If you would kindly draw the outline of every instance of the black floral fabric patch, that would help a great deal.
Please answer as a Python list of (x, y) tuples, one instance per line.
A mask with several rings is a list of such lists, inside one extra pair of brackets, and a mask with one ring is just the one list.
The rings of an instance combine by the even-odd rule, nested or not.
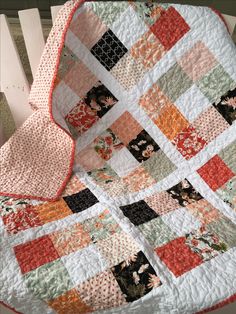
[(137, 137), (130, 142), (127, 147), (128, 149), (136, 159), (140, 162), (148, 160), (154, 153), (160, 149), (160, 148), (157, 144), (145, 130), (142, 130), (137, 136)]
[(128, 50), (127, 49), (111, 30), (108, 30), (93, 47), (92, 46), (91, 52), (108, 71), (110, 71), (116, 64), (125, 54)]
[(142, 201), (139, 201), (129, 205), (121, 206), (120, 208), (125, 216), (128, 217), (131, 222), (135, 225), (139, 225), (149, 221), (153, 219), (158, 217), (157, 213), (151, 209), (145, 201), (141, 200)]
[(231, 126), (236, 119), (236, 87), (234, 90), (230, 91), (228, 91), (225, 95), (221, 97), (221, 101), (217, 104), (214, 103), (213, 105), (224, 118)]
[(72, 212), (77, 213), (82, 211), (92, 206), (97, 203), (98, 203), (98, 198), (97, 200), (96, 196), (87, 188), (77, 193), (69, 196), (63, 197), (68, 206), (72, 211)]
[(197, 192), (187, 179), (185, 179), (179, 183), (166, 191), (171, 195), (172, 199), (173, 198), (177, 200), (181, 206), (186, 206), (203, 198), (200, 193)]
[(153, 289), (161, 285), (162, 284), (155, 271), (151, 265), (142, 251), (141, 251), (136, 254), (132, 256), (128, 259), (115, 266), (111, 269), (121, 289), (125, 296), (127, 302), (132, 302), (142, 297)]
[(112, 108), (112, 106), (116, 104), (118, 100), (115, 97), (103, 84), (99, 81), (97, 85), (92, 88), (87, 94), (84, 100), (87, 105), (95, 112), (96, 112), (97, 116), (101, 118), (103, 116)]

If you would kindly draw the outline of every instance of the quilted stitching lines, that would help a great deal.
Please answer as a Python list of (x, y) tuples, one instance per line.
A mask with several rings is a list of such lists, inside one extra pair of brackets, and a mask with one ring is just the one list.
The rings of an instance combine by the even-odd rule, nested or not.
[[(140, 251), (136, 242), (127, 234), (121, 230), (119, 226), (111, 216), (109, 211), (105, 210), (98, 216), (86, 220), (81, 223), (75, 224), (63, 230), (56, 231), (52, 233), (34, 240), (19, 245), (14, 248), (15, 254), (27, 285), (33, 294), (43, 300), (48, 302), (48, 305), (60, 313), (68, 313), (69, 310), (78, 310), (82, 313), (89, 313), (96, 310), (107, 309), (114, 306), (118, 306), (138, 299), (162, 284), (145, 255)], [(75, 276), (71, 267), (77, 268), (77, 263), (79, 268)]]

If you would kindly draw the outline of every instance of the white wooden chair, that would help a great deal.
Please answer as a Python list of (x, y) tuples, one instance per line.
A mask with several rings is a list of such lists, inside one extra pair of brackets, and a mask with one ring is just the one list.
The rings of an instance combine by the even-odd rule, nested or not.
[[(0, 26), (1, 31), (0, 42), (0, 92), (4, 92), (13, 115), (17, 128), (21, 125), (32, 112), (32, 111), (28, 104), (28, 99), (30, 87), (28, 82), (13, 39), (10, 30), (7, 18), (5, 15), (0, 15)], [(33, 9), (23, 10), (18, 12), (27, 52), (33, 77), (34, 77), (45, 44), (40, 17), (39, 10), (35, 8)], [(236, 22), (236, 17), (224, 15), (231, 34), (233, 33)], [(57, 14), (61, 6), (52, 6), (51, 11), (52, 21), (54, 22)], [(32, 43), (32, 38), (34, 42)]]

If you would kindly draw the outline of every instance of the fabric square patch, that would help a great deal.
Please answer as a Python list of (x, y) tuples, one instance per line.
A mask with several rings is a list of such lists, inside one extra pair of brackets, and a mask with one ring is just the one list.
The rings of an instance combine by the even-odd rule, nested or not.
[(181, 131), (189, 126), (189, 123), (175, 106), (171, 104), (163, 108), (157, 119), (154, 122), (157, 126), (162, 132), (169, 140), (173, 140), (175, 136), (181, 132)]
[(132, 172), (130, 174), (122, 179), (124, 183), (131, 192), (135, 192), (148, 187), (152, 185), (156, 182), (145, 169), (141, 166), (137, 168)]
[(173, 232), (175, 232), (178, 236), (182, 236), (192, 231), (193, 230), (200, 228), (201, 224), (201, 222), (194, 217), (191, 213), (184, 208), (180, 208), (167, 214), (162, 216), (162, 219), (166, 225), (168, 225)]
[(53, 89), (52, 100), (53, 108), (58, 108), (58, 109), (63, 117), (64, 117), (78, 104), (81, 99), (80, 98), (70, 87), (66, 85), (64, 81), (62, 81)]
[(69, 254), (87, 246), (91, 241), (91, 239), (88, 233), (84, 229), (82, 225), (78, 223), (73, 225), (69, 228), (54, 232), (53, 233), (49, 235), (59, 255), (62, 256)]
[(70, 277), (73, 281), (75, 287), (76, 286), (98, 274), (105, 270), (108, 266), (105, 259), (101, 255), (95, 245), (93, 244), (83, 249), (69, 255), (62, 257), (61, 259), (67, 270)]
[(82, 211), (92, 206), (97, 203), (98, 203), (98, 200), (92, 192), (87, 188), (86, 189), (80, 192), (63, 198), (73, 213), (81, 212)]
[(104, 239), (116, 233), (121, 231), (121, 230), (120, 226), (119, 226), (111, 215), (109, 211), (110, 210), (106, 210), (103, 212), (98, 216), (94, 218), (88, 219), (83, 222), (83, 226), (85, 230), (89, 233), (91, 238), (93, 242)]
[(126, 298), (126, 302), (132, 302), (142, 297), (146, 294), (150, 292), (154, 288), (156, 288), (161, 285), (161, 282), (157, 275), (155, 271), (142, 251), (141, 251), (136, 254), (130, 257), (118, 265), (113, 267), (112, 271), (120, 287)]
[(65, 188), (62, 194), (62, 197), (74, 194), (79, 192), (85, 189), (87, 187), (80, 181), (79, 180), (76, 175), (72, 175)]
[(220, 218), (220, 212), (214, 207), (208, 201), (204, 199), (202, 199), (198, 201), (191, 204), (187, 205), (187, 209), (199, 220), (203, 223), (201, 224), (207, 224)]
[(43, 223), (46, 223), (57, 220), (62, 219), (72, 214), (72, 212), (63, 199), (61, 199), (57, 201), (47, 202), (41, 205), (35, 206), (34, 208), (36, 212), (37, 212), (40, 219)]
[(144, 76), (146, 70), (145, 69), (143, 65), (140, 61), (141, 60), (136, 60), (129, 54), (131, 53), (128, 53), (120, 59), (118, 63), (114, 66), (110, 72), (116, 79), (126, 90), (130, 90), (133, 86), (135, 86), (140, 79)]
[(151, 119), (155, 120), (161, 112), (161, 111), (164, 107), (168, 108), (171, 104), (172, 105), (169, 99), (168, 98), (160, 89), (155, 83), (139, 100), (139, 104)]
[(101, 21), (97, 15), (92, 12), (92, 10), (86, 8), (83, 12), (81, 12), (77, 18), (71, 23), (69, 28), (80, 40), (88, 49), (91, 49), (103, 35), (108, 29), (106, 25)]
[[(112, 25), (111, 27), (110, 27), (113, 32), (125, 46), (129, 49), (133, 46), (133, 45), (148, 29), (146, 25), (138, 16), (134, 10), (131, 5), (119, 16), (119, 17)], [(114, 3), (111, 4), (114, 5)]]
[(236, 149), (236, 141), (233, 141), (232, 143), (225, 148), (218, 154), (219, 156), (227, 165), (235, 174), (236, 172), (236, 158), (232, 157), (235, 155)]
[(115, 35), (111, 30), (108, 30), (94, 46), (92, 47), (91, 52), (105, 68), (109, 71), (113, 68), (120, 59), (126, 54), (128, 50)]
[(193, 82), (182, 69), (177, 63), (176, 63), (164, 74), (158, 79), (157, 84), (164, 94), (173, 102), (174, 102), (183, 94), (193, 85)]
[(143, 128), (142, 127), (133, 117), (128, 111), (125, 111), (110, 127), (111, 131), (116, 134), (124, 144), (125, 145), (126, 145), (141, 132)]
[(139, 163), (138, 162), (129, 151), (126, 147), (125, 147), (120, 150), (107, 162), (111, 167), (117, 173), (119, 177), (123, 177), (127, 175), (132, 171), (139, 166)]
[(144, 130), (143, 130), (131, 141), (130, 141), (127, 147), (128, 149), (131, 153), (137, 160), (137, 161), (142, 162), (149, 159), (149, 158), (153, 156), (155, 152), (157, 152), (160, 148), (148, 133)]
[(212, 103), (220, 101), (220, 97), (230, 90), (230, 89), (235, 87), (235, 83), (229, 75), (224, 69), (221, 65), (218, 65), (209, 72), (196, 83), (202, 92)]
[(118, 264), (122, 261), (126, 259), (130, 256), (136, 253), (139, 249), (137, 243), (127, 234), (122, 231), (123, 232), (117, 233), (105, 239), (96, 242), (96, 246), (101, 255), (105, 258), (107, 262), (110, 267)]
[(73, 126), (77, 133), (80, 135), (87, 131), (91, 126), (97, 122), (99, 118), (96, 113), (97, 112), (93, 110), (83, 101), (85, 100), (81, 100), (66, 116), (65, 119), (69, 124)]
[(226, 130), (229, 126), (229, 125), (226, 121), (217, 111), (213, 106), (210, 106), (210, 107), (200, 114), (198, 118), (192, 123), (193, 127), (197, 130), (199, 135), (208, 143), (209, 143)]
[(217, 195), (226, 203), (233, 209), (236, 209), (236, 176), (235, 176), (232, 178), (223, 185), (220, 189), (216, 190)]
[(91, 171), (88, 172), (88, 175), (92, 177), (94, 181), (101, 185), (103, 184), (107, 184), (114, 181), (118, 179), (118, 176), (112, 168), (107, 164), (105, 164), (105, 166), (103, 168), (95, 169)]
[(20, 267), (23, 274), (37, 268), (42, 265), (50, 262), (55, 260), (59, 258), (59, 256), (49, 236), (44, 236), (37, 239), (18, 245), (14, 247), (14, 252)]
[(166, 177), (176, 169), (176, 167), (169, 159), (164, 153), (163, 151), (159, 150), (157, 152), (153, 153), (151, 157), (147, 160), (142, 163), (143, 166), (156, 181), (157, 183), (161, 180)]
[(143, 64), (145, 68), (150, 69), (164, 56), (165, 52), (165, 50), (163, 46), (153, 33), (150, 31), (148, 31), (134, 44), (130, 51), (131, 54), (133, 58), (134, 58)]
[(160, 259), (164, 262), (171, 272), (177, 277), (178, 277), (196, 267), (200, 265), (203, 261), (201, 257), (197, 253), (193, 252), (190, 248), (186, 243), (186, 237), (180, 237), (175, 239), (161, 247), (160, 247), (155, 250)]
[(194, 127), (190, 126), (189, 127), (181, 131), (172, 141), (172, 142), (176, 147), (181, 154), (188, 160), (195, 156), (196, 155), (205, 147), (206, 143), (204, 139), (200, 137), (197, 131)]
[(124, 145), (117, 136), (117, 135), (113, 133), (111, 129), (107, 129), (101, 134), (93, 141), (94, 148), (95, 150), (101, 158), (107, 161), (108, 160), (113, 156), (116, 151), (118, 151), (124, 147)]
[(91, 7), (92, 9), (100, 18), (106, 25), (111, 26), (114, 22), (128, 7), (128, 3), (126, 2), (119, 2), (113, 3), (113, 1), (107, 1), (99, 3), (93, 2), (91, 2)]
[(178, 62), (186, 73), (193, 81), (197, 81), (208, 72), (216, 65), (217, 65), (217, 61), (214, 56), (205, 45), (202, 41), (198, 41), (189, 51), (182, 56)]
[(129, 205), (121, 206), (120, 208), (125, 216), (128, 217), (131, 222), (135, 225), (139, 225), (149, 221), (157, 217), (158, 217), (157, 213), (149, 207), (147, 203), (143, 200), (140, 200), (140, 201), (133, 203)]
[[(65, 83), (78, 95), (82, 98), (83, 98), (90, 89), (96, 84), (98, 80), (90, 70), (80, 61), (78, 62), (77, 62), (65, 76), (64, 79)], [(75, 79), (78, 77), (83, 77), (83, 79)]]
[(165, 191), (161, 192), (159, 192), (154, 194), (150, 196), (145, 198), (144, 201), (159, 215), (163, 215), (178, 208), (180, 206), (179, 205), (178, 201), (170, 196), (170, 194)]
[(109, 270), (97, 275), (81, 284), (77, 287), (81, 300), (86, 304), (94, 311), (106, 309), (116, 307), (118, 307), (127, 303), (125, 297), (120, 288), (114, 276), (110, 270)]
[(137, 12), (137, 15), (148, 24), (150, 25), (154, 24), (156, 20), (160, 18), (161, 15), (164, 11), (167, 8), (168, 4), (164, 4), (154, 3), (150, 1), (148, 2), (132, 2)]
[(28, 206), (28, 207), (20, 209), (16, 212), (12, 212), (7, 215), (3, 215), (2, 219), (3, 219), (4, 224), (6, 227), (7, 232), (11, 234), (15, 234), (19, 232), (30, 228), (35, 227), (42, 225), (37, 212), (35, 211), (34, 207)]
[(77, 56), (66, 46), (64, 45), (60, 56), (60, 60), (59, 67), (57, 73), (58, 82), (62, 79), (71, 68), (77, 64), (79, 60)]
[(179, 13), (174, 7), (169, 7), (166, 11), (162, 13), (160, 18), (156, 21), (154, 25), (151, 26), (151, 30), (160, 41), (164, 47), (168, 50), (172, 48), (190, 29), (190, 28), (183, 18)]
[(231, 90), (221, 97), (220, 102), (216, 103), (213, 104), (213, 105), (216, 109), (224, 118), (231, 126), (236, 119), (236, 87), (235, 89), (231, 91)]
[(230, 248), (235, 247), (236, 247), (236, 225), (229, 219), (225, 216), (224, 216), (219, 219), (219, 220), (212, 222), (211, 223), (207, 225), (207, 229), (218, 236), (222, 242), (226, 244), (226, 246)]
[(11, 213), (16, 213), (20, 210), (22, 210), (29, 206), (30, 206), (30, 204), (29, 200), (26, 199), (12, 198), (8, 196), (0, 196), (0, 217), (1, 217), (5, 216)]
[(155, 248), (160, 246), (166, 243), (175, 238), (177, 238), (177, 235), (170, 229), (168, 225), (167, 226), (161, 218), (161, 216), (150, 221), (140, 225), (138, 227), (151, 246)]
[(200, 200), (203, 198), (200, 193), (196, 191), (189, 181), (186, 179), (185, 179), (179, 183), (166, 191), (171, 195), (172, 198), (177, 200), (180, 206), (188, 206), (188, 204), (191, 204)]
[(44, 265), (24, 275), (24, 277), (27, 286), (31, 293), (36, 297), (42, 300), (50, 300), (54, 299), (68, 291), (72, 288), (72, 283), (65, 267), (59, 259), (50, 263)]
[(210, 101), (206, 98), (195, 84), (189, 89), (175, 101), (175, 105), (190, 123), (194, 121), (201, 113), (209, 107), (211, 106), (211, 105)]
[(216, 155), (212, 158), (206, 163), (197, 171), (202, 178), (209, 186), (213, 191), (215, 191), (222, 186), (229, 180), (234, 176), (234, 174), (227, 166), (223, 161), (218, 155)]
[(90, 307), (83, 302), (80, 298), (77, 289), (73, 289), (56, 298), (48, 302), (48, 305), (59, 314), (68, 314), (79, 313), (84, 314), (89, 313), (92, 311), (91, 307)]
[(105, 161), (96, 153), (92, 144), (90, 144), (78, 153), (75, 157), (76, 165), (77, 163), (83, 167), (85, 171), (92, 171), (92, 170), (101, 168), (105, 165)]
[(204, 262), (209, 260), (223, 253), (227, 250), (227, 246), (226, 243), (222, 242), (217, 235), (210, 232), (203, 226), (198, 230), (194, 231), (186, 235), (186, 243), (190, 248), (193, 252), (197, 253)]
[(104, 85), (99, 81), (86, 95), (84, 99), (85, 103), (97, 114), (97, 116), (101, 118), (103, 116), (116, 104), (118, 100), (115, 97), (107, 88), (105, 85)]

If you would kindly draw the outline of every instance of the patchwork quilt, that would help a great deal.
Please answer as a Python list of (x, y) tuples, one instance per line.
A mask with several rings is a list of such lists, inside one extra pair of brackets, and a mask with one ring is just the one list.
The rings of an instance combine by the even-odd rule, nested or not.
[(67, 2), (60, 12), (49, 37), (31, 90), (30, 101), (34, 113), (0, 150), (0, 300), (18, 313), (30, 314), (141, 313), (153, 314), (180, 313), (202, 313), (219, 307), (236, 299), (236, 58), (236, 49), (220, 16), (210, 8), (147, 2), (123, 1), (87, 2), (73, 0)]

